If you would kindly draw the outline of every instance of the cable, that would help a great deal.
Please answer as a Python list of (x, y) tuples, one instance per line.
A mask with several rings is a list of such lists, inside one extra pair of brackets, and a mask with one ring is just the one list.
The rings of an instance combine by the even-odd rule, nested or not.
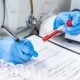
[(33, 11), (33, 2), (34, 1), (30, 0), (31, 10), (31, 12), (32, 16), (34, 12)]
[(2, 26), (4, 26), (5, 18), (5, 0), (3, 0), (3, 19)]
[(19, 38), (18, 38), (12, 33), (10, 29), (9, 29), (4, 26), (5, 18), (5, 7), (6, 9), (5, 4), (5, 0), (3, 0), (3, 19), (1, 28), (3, 29), (11, 36), (17, 41), (19, 41)]
[(33, 16), (34, 11), (33, 8), (33, 2), (34, 1), (30, 0), (31, 12), (31, 13), (26, 22), (28, 27), (32, 28), (33, 27), (34, 28), (35, 27), (37, 23), (37, 19)]

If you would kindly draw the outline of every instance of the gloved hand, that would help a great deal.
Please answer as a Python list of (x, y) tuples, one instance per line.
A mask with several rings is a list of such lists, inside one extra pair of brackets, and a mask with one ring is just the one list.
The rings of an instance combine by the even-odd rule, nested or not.
[(80, 12), (78, 11), (74, 11), (72, 12), (63, 12), (58, 15), (55, 20), (53, 25), (54, 27), (54, 29), (56, 29), (62, 25), (66, 24), (68, 20), (72, 20), (70, 19), (74, 20), (72, 21), (72, 25), (73, 26), (69, 27), (65, 25), (63, 29), (63, 32), (67, 33), (71, 35), (78, 35), (80, 32)]
[(18, 42), (11, 38), (6, 38), (8, 39), (0, 39), (0, 59), (2, 59), (6, 62), (11, 62), (15, 64), (22, 63), (26, 62), (26, 61), (31, 59), (33, 57), (31, 56), (37, 57), (38, 55), (38, 54), (34, 49), (32, 44), (29, 40), (25, 39), (20, 39), (20, 42)]

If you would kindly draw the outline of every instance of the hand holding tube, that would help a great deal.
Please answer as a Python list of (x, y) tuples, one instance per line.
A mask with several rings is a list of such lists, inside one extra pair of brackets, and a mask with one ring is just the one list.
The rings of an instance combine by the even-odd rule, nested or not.
[[(61, 26), (57, 29), (52, 32), (53, 33), (48, 34), (42, 38), (44, 42), (45, 41), (46, 41), (53, 37), (54, 37), (61, 33), (63, 28), (64, 28), (64, 25)], [(66, 24), (69, 28), (70, 27), (72, 26), (72, 20), (68, 20)]]
[[(71, 12), (63, 12), (59, 14), (58, 14), (53, 23), (54, 30), (55, 30), (61, 26), (65, 24), (65, 26), (63, 32), (66, 32), (64, 33), (74, 36), (78, 36), (76, 35), (80, 34), (80, 12), (78, 11), (73, 11)], [(69, 25), (70, 21), (68, 23), (68, 25), (66, 25), (68, 20), (72, 20), (71, 22), (72, 23), (70, 28), (69, 26), (71, 25)]]

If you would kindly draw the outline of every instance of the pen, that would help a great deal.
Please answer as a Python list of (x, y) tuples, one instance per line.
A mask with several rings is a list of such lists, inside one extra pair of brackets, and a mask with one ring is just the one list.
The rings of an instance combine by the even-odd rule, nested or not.
[(17, 41), (19, 41), (19, 38), (18, 38), (12, 33), (10, 29), (5, 27), (6, 26), (1, 26), (2, 30), (3, 29), (11, 36)]

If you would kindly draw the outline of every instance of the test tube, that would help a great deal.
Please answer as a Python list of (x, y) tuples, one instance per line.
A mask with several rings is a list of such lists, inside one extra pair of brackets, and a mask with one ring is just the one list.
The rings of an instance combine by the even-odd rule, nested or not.
[(62, 31), (63, 26), (60, 27), (52, 32), (53, 33), (48, 34), (41, 39), (44, 41), (44, 42), (49, 40), (49, 39), (53, 37), (53, 38), (57, 35), (61, 33)]
[(61, 26), (57, 29), (55, 30), (51, 33), (43, 37), (42, 39), (44, 42), (48, 40), (53, 37), (53, 38), (62, 32), (63, 27), (66, 25), (67, 27), (71, 27), (72, 25), (72, 21), (74, 20), (70, 19), (72, 20), (69, 20), (66, 22), (67, 23)]

